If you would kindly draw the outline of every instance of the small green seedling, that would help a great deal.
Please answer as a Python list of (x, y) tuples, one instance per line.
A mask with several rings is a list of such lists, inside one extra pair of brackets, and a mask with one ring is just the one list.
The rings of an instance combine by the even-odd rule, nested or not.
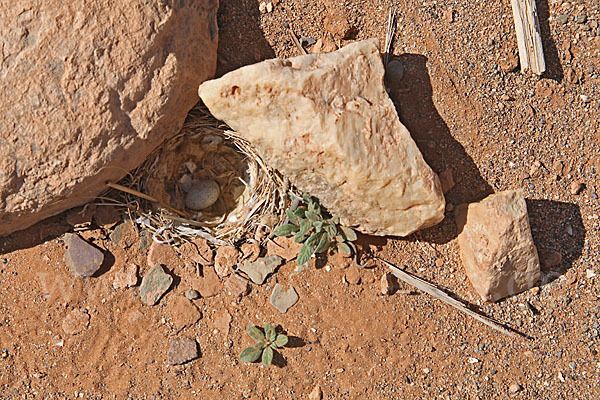
[(264, 333), (258, 328), (252, 325), (248, 325), (247, 330), (249, 335), (257, 341), (255, 345), (244, 349), (240, 355), (240, 360), (244, 362), (254, 362), (262, 355), (262, 363), (267, 366), (271, 365), (274, 353), (274, 349), (280, 348), (284, 346), (288, 343), (288, 336), (281, 334), (276, 334), (276, 330), (270, 323), (266, 323), (264, 329)]
[(355, 231), (351, 228), (340, 225), (339, 217), (332, 216), (321, 206), (316, 198), (305, 195), (303, 197), (305, 203), (294, 210), (290, 209), (286, 210), (286, 214), (290, 222), (275, 229), (274, 234), (278, 236), (284, 236), (295, 235), (295, 243), (303, 243), (297, 257), (297, 262), (299, 266), (305, 264), (314, 253), (322, 253), (326, 251), (330, 248), (348, 255), (352, 253), (351, 242), (357, 239)]

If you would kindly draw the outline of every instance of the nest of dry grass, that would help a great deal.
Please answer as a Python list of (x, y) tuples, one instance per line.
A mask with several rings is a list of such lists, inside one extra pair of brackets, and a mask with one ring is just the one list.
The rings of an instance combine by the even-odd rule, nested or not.
[[(221, 122), (215, 119), (203, 105), (197, 105), (189, 114), (180, 133), (165, 142), (150, 155), (144, 163), (117, 184), (109, 184), (113, 189), (117, 189), (122, 202), (126, 203), (137, 215), (137, 222), (152, 232), (155, 241), (176, 244), (200, 237), (204, 238), (216, 246), (237, 244), (243, 240), (261, 244), (270, 232), (285, 220), (285, 211), (290, 205), (290, 197), (297, 197), (284, 177), (275, 170), (267, 166), (249, 142)], [(210, 179), (218, 183), (221, 190), (217, 203), (199, 212), (185, 208), (185, 190), (191, 180)]]

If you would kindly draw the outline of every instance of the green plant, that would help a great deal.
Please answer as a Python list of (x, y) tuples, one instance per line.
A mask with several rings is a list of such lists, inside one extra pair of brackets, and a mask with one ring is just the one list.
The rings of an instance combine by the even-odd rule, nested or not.
[(248, 347), (241, 352), (239, 359), (244, 362), (254, 362), (262, 355), (262, 363), (267, 366), (271, 365), (275, 348), (276, 349), (285, 346), (288, 342), (288, 336), (281, 334), (276, 334), (276, 330), (270, 323), (266, 323), (264, 329), (264, 333), (258, 328), (252, 325), (248, 325), (247, 330), (249, 335), (257, 341), (254, 346)]
[(355, 231), (351, 228), (340, 225), (339, 217), (332, 216), (321, 206), (316, 198), (305, 195), (303, 196), (304, 204), (294, 209), (289, 209), (285, 211), (289, 221), (275, 229), (274, 234), (278, 236), (284, 236), (295, 235), (294, 241), (298, 243), (303, 243), (297, 257), (297, 262), (299, 266), (305, 264), (314, 253), (322, 253), (326, 251), (330, 248), (348, 255), (352, 253), (353, 244), (349, 243), (358, 239)]

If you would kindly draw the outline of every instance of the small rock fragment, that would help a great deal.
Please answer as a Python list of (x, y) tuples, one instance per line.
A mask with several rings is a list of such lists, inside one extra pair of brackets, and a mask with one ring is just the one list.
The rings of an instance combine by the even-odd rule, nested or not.
[(157, 304), (160, 299), (170, 288), (173, 282), (173, 277), (165, 272), (161, 264), (157, 264), (148, 271), (143, 277), (140, 288), (140, 299), (144, 304), (152, 306)]
[(299, 300), (299, 296), (291, 284), (290, 287), (287, 291), (283, 291), (283, 287), (281, 284), (277, 283), (273, 289), (270, 299), (270, 303), (281, 313), (286, 313), (288, 309), (294, 305)]
[(216, 316), (214, 320), (214, 324), (215, 328), (219, 330), (219, 331), (224, 339), (228, 336), (230, 328), (230, 324), (232, 320), (232, 317), (227, 310), (225, 310)]
[(267, 13), (271, 13), (273, 10), (273, 4), (270, 2), (269, 1), (266, 5), (266, 11)]
[(347, 269), (347, 270), (345, 274), (346, 279), (349, 284), (359, 284), (361, 279), (361, 275), (360, 270), (357, 266), (353, 265)]
[(542, 250), (538, 253), (539, 255), (540, 263), (545, 270), (548, 270), (554, 267), (559, 265), (562, 261), (562, 255), (556, 251), (546, 250)]
[(442, 191), (445, 194), (449, 191), (455, 186), (455, 182), (453, 176), (453, 170), (452, 168), (448, 168), (439, 175), (440, 183), (441, 183)]
[(257, 260), (260, 254), (261, 249), (260, 246), (254, 243), (243, 243), (240, 249), (242, 253), (242, 260), (252, 262)]
[(138, 266), (134, 264), (129, 264), (115, 274), (114, 279), (112, 284), (114, 289), (124, 289), (130, 287), (136, 286), (138, 282)]
[(245, 262), (241, 267), (240, 265), (239, 270), (247, 274), (250, 279), (256, 284), (263, 284), (267, 276), (273, 272), (278, 267), (282, 264), (283, 258), (277, 255), (271, 255), (271, 256), (260, 258), (253, 262)]
[(531, 232), (525, 199), (522, 190), (500, 192), (492, 195), (479, 202), (457, 207), (455, 216), (459, 234), (458, 239), (461, 258), (467, 274), (473, 285), (483, 299), (491, 302), (528, 289), (534, 285), (540, 276), (540, 265), (537, 252)]
[(264, 1), (259, 3), (259, 12), (261, 13), (265, 13), (266, 11), (266, 1), (265, 3)]
[(299, 39), (300, 44), (304, 47), (308, 47), (316, 43), (316, 40), (313, 38), (304, 36), (300, 38)]
[(522, 389), (520, 385), (516, 383), (514, 383), (509, 386), (509, 392), (512, 394), (518, 393)]
[(391, 295), (395, 293), (398, 289), (398, 282), (396, 277), (392, 274), (388, 272), (382, 276), (380, 286), (381, 284), (381, 293), (385, 295)]
[(230, 274), (231, 270), (237, 263), (239, 255), (239, 251), (235, 247), (231, 246), (222, 246), (217, 249), (215, 257), (215, 271), (219, 277), (224, 277)]
[(250, 287), (249, 283), (244, 279), (234, 274), (232, 274), (226, 281), (224, 285), (229, 295), (236, 297), (241, 297), (249, 293)]
[(121, 220), (121, 215), (118, 209), (114, 206), (102, 205), (97, 205), (94, 215), (94, 219), (97, 225), (101, 227), (107, 228), (111, 227)]
[(64, 235), (64, 240), (67, 246), (67, 249), (65, 253), (64, 260), (74, 275), (84, 278), (93, 276), (100, 268), (104, 260), (104, 255), (102, 251), (82, 239), (78, 235), (68, 233)]
[(530, 176), (534, 178), (539, 178), (542, 174), (544, 170), (544, 168), (540, 161), (537, 160), (532, 163), (529, 173)]
[(221, 282), (218, 276), (214, 270), (215, 268), (205, 267), (203, 268), (204, 276), (198, 279), (198, 286), (195, 288), (199, 291), (203, 298), (207, 298), (212, 297), (218, 294), (221, 290)]
[(595, 277), (596, 275), (596, 274), (593, 270), (589, 269), (586, 269), (586, 277), (587, 279), (591, 279)]
[(518, 68), (519, 60), (517, 55), (514, 51), (510, 50), (506, 50), (498, 59), (497, 63), (500, 68), (503, 72), (511, 72)]
[(572, 195), (576, 195), (580, 194), (583, 189), (585, 188), (585, 184), (583, 182), (579, 181), (576, 181), (572, 182), (570, 187), (570, 191)]
[(153, 241), (148, 252), (147, 259), (147, 264), (150, 265), (162, 264), (171, 268), (179, 264), (179, 257), (177, 253), (173, 247), (168, 244), (155, 242)]
[(565, 25), (568, 21), (569, 16), (564, 14), (559, 14), (555, 19), (561, 24)]
[(454, 16), (455, 10), (452, 8), (448, 8), (443, 14), (443, 20), (448, 23), (450, 23), (454, 22)]
[(405, 70), (403, 63), (400, 60), (394, 59), (388, 63), (385, 74), (385, 78), (387, 85), (391, 88), (398, 88), (401, 84), (401, 82), (404, 76)]
[(189, 289), (184, 292), (184, 296), (189, 300), (195, 300), (200, 298), (201, 297), (200, 293), (196, 290), (192, 289)]
[(115, 244), (120, 246), (124, 248), (127, 248), (134, 244), (137, 237), (133, 222), (130, 220), (128, 220), (116, 226), (112, 231), (109, 236), (110, 240)]
[(320, 385), (316, 385), (309, 395), (309, 400), (322, 400), (323, 398), (323, 394)]
[(199, 352), (197, 343), (195, 339), (187, 337), (177, 337), (171, 339), (168, 351), (168, 363), (171, 365), (176, 365), (183, 364), (199, 357)]
[(88, 328), (90, 320), (90, 315), (83, 309), (76, 308), (71, 311), (62, 321), (62, 328), (64, 332), (70, 335), (75, 335), (79, 333)]
[(176, 296), (171, 300), (167, 306), (167, 314), (172, 320), (174, 329), (178, 332), (187, 327), (192, 326), (202, 318), (202, 315), (197, 306), (189, 300), (183, 296)]

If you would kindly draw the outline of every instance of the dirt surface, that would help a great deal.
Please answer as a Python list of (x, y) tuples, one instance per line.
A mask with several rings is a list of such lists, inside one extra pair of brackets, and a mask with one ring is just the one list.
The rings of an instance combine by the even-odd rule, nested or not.
[[(372, 261), (372, 268), (356, 270), (347, 259), (334, 258), (294, 275), (294, 261), (285, 264), (262, 286), (253, 285), (250, 294), (238, 299), (213, 280), (217, 296), (182, 302), (183, 294), (198, 275), (182, 257), (173, 258), (167, 268), (175, 277), (174, 285), (155, 307), (143, 305), (139, 298), (139, 288), (113, 289), (113, 279), (128, 263), (138, 264), (141, 276), (148, 270), (146, 241), (132, 231), (111, 239), (116, 224), (104, 217), (78, 234), (105, 252), (105, 263), (92, 279), (73, 277), (65, 264), (62, 235), (72, 229), (65, 214), (0, 240), (0, 397), (8, 399), (34, 398), (139, 399), (305, 399), (319, 385), (326, 399), (396, 399), (419, 398), (462, 399), (592, 399), (600, 397), (599, 288), (600, 212), (596, 174), (600, 166), (599, 145), (600, 3), (592, 2), (537, 1), (548, 71), (541, 79), (519, 73), (516, 62), (516, 41), (509, 2), (437, 1), (398, 1), (398, 29), (392, 52), (406, 69), (399, 88), (390, 92), (404, 124), (408, 127), (429, 164), (438, 174), (451, 168), (455, 186), (446, 195), (449, 205), (478, 200), (491, 192), (517, 188), (525, 189), (535, 243), (547, 262), (537, 287), (495, 304), (481, 303), (466, 277), (459, 258), (451, 205), (442, 224), (407, 238), (359, 237), (363, 260), (374, 253), (435, 283), (529, 338), (512, 339), (494, 331), (424, 294), (408, 294), (409, 286), (390, 296), (380, 295), (380, 280), (386, 269)], [(371, 37), (384, 38), (389, 1), (324, 2), (303, 0), (274, 2), (272, 12), (260, 13), (257, 1), (223, 0), (219, 16), (220, 29), (219, 74), (267, 58), (299, 55), (284, 24), (289, 24), (298, 36), (323, 40), (323, 48)], [(282, 327), (292, 339), (271, 367), (238, 362), (238, 354), (253, 341), (244, 331), (248, 324), (263, 325), (266, 321)], [(201, 357), (182, 365), (170, 366), (167, 361), (170, 337), (196, 337)], [(275, 282), (294, 286), (301, 300), (282, 315), (268, 303)], [(571, 185), (578, 181), (586, 185), (579, 194), (572, 194)], [(324, 23), (333, 17), (346, 17), (347, 23)], [(548, 259), (560, 255), (558, 265), (548, 268)]]

